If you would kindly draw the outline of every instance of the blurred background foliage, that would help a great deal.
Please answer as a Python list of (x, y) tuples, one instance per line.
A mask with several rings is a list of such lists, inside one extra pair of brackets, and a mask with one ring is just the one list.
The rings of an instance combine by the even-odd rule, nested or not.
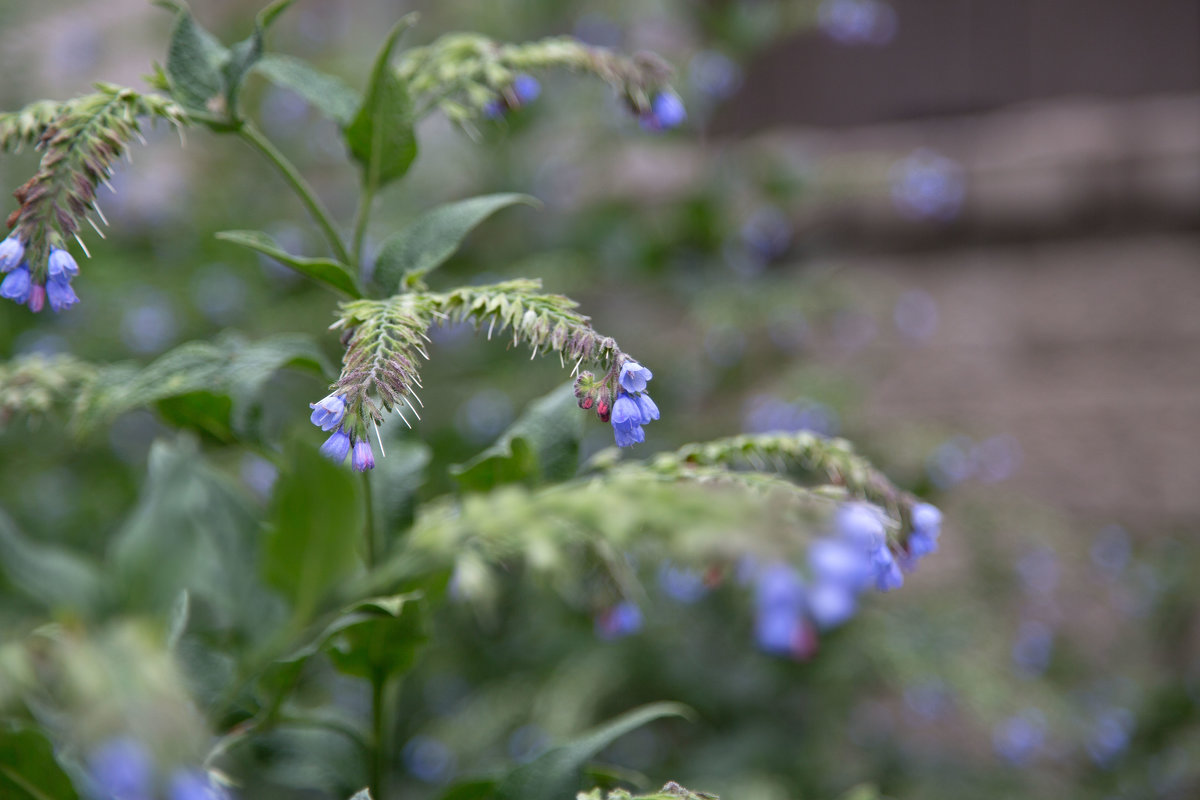
[[(803, 79), (847, 92), (866, 79), (856, 62), (905, 45), (907, 33), (946, 8), (877, 0), (709, 0), (709, 2), (301, 2), (272, 31), (271, 45), (360, 84), (382, 30), (404, 11), (420, 10), (408, 45), (451, 30), (475, 30), (504, 41), (566, 33), (628, 51), (648, 48), (675, 65), (690, 124), (683, 131), (647, 136), (601, 86), (553, 75), (532, 105), (464, 132), (429, 118), (414, 171), (385, 194), (368, 236), (372, 245), (434, 203), (490, 192), (527, 192), (544, 208), (517, 207), (488, 220), (432, 282), (435, 288), (538, 274), (548, 290), (566, 293), (655, 372), (658, 405), (665, 411), (643, 453), (739, 432), (806, 429), (847, 436), (903, 485), (931, 496), (948, 514), (943, 547), (899, 592), (872, 599), (850, 625), (822, 639), (815, 659), (799, 664), (754, 649), (746, 591), (695, 584), (693, 574), (670, 566), (644, 574), (644, 627), (636, 636), (601, 637), (593, 609), (547, 599), (547, 587), (518, 569), (487, 585), (485, 600), (450, 602), (427, 625), (437, 631), (398, 690), (398, 796), (435, 797), (452, 780), (540, 754), (552, 742), (645, 702), (678, 700), (697, 712), (635, 732), (603, 752), (615, 774), (676, 781), (738, 800), (836, 796), (871, 782), (887, 797), (1194, 797), (1200, 789), (1195, 458), (1172, 455), (1198, 424), (1195, 375), (1161, 416), (1153, 403), (1092, 413), (1109, 388), (1131, 382), (1166, 395), (1175, 369), (1191, 372), (1194, 324), (1156, 331), (1162, 337), (1153, 374), (1115, 362), (1093, 384), (1089, 373), (1038, 385), (1061, 361), (1041, 361), (1092, 329), (1062, 300), (1103, 282), (1111, 293), (1089, 313), (1126, 322), (1107, 302), (1182, 295), (1164, 319), (1179, 320), (1198, 298), (1195, 263), (1200, 185), (1186, 172), (1157, 213), (1131, 214), (1120, 193), (1110, 215), (1031, 226), (991, 209), (976, 152), (956, 153), (947, 129), (1002, 134), (1009, 106), (980, 97), (962, 116), (913, 113), (847, 129), (779, 119), (763, 104), (809, 103), (796, 70), (830, 65)], [(279, 267), (212, 237), (229, 228), (267, 230), (291, 252), (323, 253), (319, 235), (268, 167), (235, 141), (190, 129), (182, 157), (175, 134), (162, 128), (118, 171), (115, 196), (101, 196), (113, 228), (83, 265), (87, 302), (61, 316), (0, 313), (0, 352), (145, 363), (174, 345), (236, 329), (254, 341), (277, 332), (321, 331), (334, 318), (331, 296)], [(155, 508), (156, 489), (142, 489), (155, 439), (174, 441), (168, 414), (134, 411), (78, 440), (53, 416), (9, 421), (0, 433), (0, 521), (26, 537), (119, 568), (181, 560), (186, 548), (158, 558), (137, 543), (129, 513), (181, 515), (173, 524), (236, 527), (271, 502), (275, 460), (256, 446), (206, 440), (158, 456), (188, 462), (188, 447), (204, 453), (204, 471), (167, 472), (210, 504), (222, 499), (222, 522)], [(562, 382), (553, 360), (530, 361), (458, 328), (440, 328), (423, 374), (427, 412), (382, 464), (391, 519), (409, 519), (414, 498), (428, 498), (457, 487), (449, 469), (486, 448), (528, 404)], [(4, 108), (84, 90), (95, 77), (133, 83), (158, 58), (170, 17), (140, 2), (0, 2)], [(290, 729), (228, 756), (263, 782), (245, 797), (347, 796), (362, 771), (346, 738), (328, 730)], [(355, 179), (335, 129), (291, 93), (258, 80), (247, 86), (246, 105), (342, 220), (354, 215)], [(1108, 92), (1103, 86), (1042, 101), (1029, 124), (1070, 151), (1079, 92), (1111, 116), (1159, 113), (1144, 98), (1176, 103), (1175, 131), (1195, 120), (1198, 84), (1185, 81)], [(256, 422), (263, 442), (309, 438), (307, 401), (323, 395), (325, 378), (295, 371), (269, 378)], [(324, 663), (305, 673), (299, 698), (333, 702), (346, 715), (362, 713), (365, 685)], [(108, 641), (64, 645), (101, 650), (119, 681), (121, 659), (159, 659), (141, 631), (114, 623)], [(196, 15), (227, 42), (249, 30), (254, 9), (241, 2), (194, 2)], [(24, 633), (35, 615), (18, 572), (8, 571), (0, 630)], [(995, 329), (1040, 329), (1034, 313), (1060, 320), (1058, 340), (989, 350)], [(238, 635), (252, 636), (280, 612), (261, 598), (235, 598), (206, 614), (248, 614)], [(1054, 419), (1015, 414), (1012, 408), (1048, 403), (1097, 423), (1064, 445)], [(1062, 264), (1114, 247), (1138, 262), (1062, 273), (1060, 290), (1038, 282)], [(0, 163), (3, 185), (17, 187), (37, 158), (28, 152)], [(1138, 327), (1093, 344), (1103, 350), (1159, 341)], [(585, 456), (610, 444), (611, 431), (590, 419), (583, 441)], [(1038, 189), (1017, 180), (1010, 204), (1039, 206)], [(222, 665), (206, 665), (200, 694), (221, 692)], [(952, 39), (919, 42), (936, 55), (957, 45)], [(180, 679), (161, 666), (163, 692), (177, 691)], [(186, 567), (202, 571), (209, 553), (188, 553)], [(329, 361), (341, 357), (335, 336), (323, 340)], [(195, 719), (171, 721), (201, 737)]]

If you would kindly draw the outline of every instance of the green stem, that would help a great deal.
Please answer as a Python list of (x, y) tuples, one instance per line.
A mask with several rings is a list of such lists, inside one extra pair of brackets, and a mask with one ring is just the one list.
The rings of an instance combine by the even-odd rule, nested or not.
[(273, 163), (304, 204), (315, 221), (321, 229), (338, 259), (348, 265), (352, 263), (350, 255), (335, 227), (328, 212), (321, 203), (312, 188), (292, 163), (251, 123), (246, 120), (237, 130), (239, 136)]
[(371, 675), (372, 697), (372, 750), (370, 754), (370, 768), (369, 784), (371, 788), (371, 795), (374, 800), (385, 800), (385, 779), (387, 768), (387, 753), (385, 700), (387, 676), (376, 669)]
[(362, 256), (366, 231), (377, 187), (370, 180), (364, 187), (357, 211), (352, 242), (354, 265), (361, 275), (362, 265)]

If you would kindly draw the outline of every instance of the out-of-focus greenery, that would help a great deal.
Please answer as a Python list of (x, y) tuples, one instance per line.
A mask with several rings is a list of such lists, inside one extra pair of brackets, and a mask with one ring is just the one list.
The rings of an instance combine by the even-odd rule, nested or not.
[[(193, 127), (181, 157), (175, 134), (161, 127), (116, 175), (117, 195), (100, 197), (113, 228), (83, 265), (84, 303), (57, 317), (6, 306), (0, 316), (0, 353), (62, 355), (0, 375), (0, 450), (0, 701), (17, 721), (0, 723), (0, 789), (26, 797), (21, 762), (61, 764), (37, 779), (47, 797), (70, 797), (95, 742), (131, 726), (165, 764), (210, 762), (242, 783), (241, 797), (348, 796), (371, 772), (355, 741), (370, 736), (371, 675), (394, 669), (387, 734), (397, 757), (386, 765), (396, 797), (474, 796), (466, 779), (496, 775), (639, 705), (673, 700), (691, 711), (634, 731), (602, 749), (587, 786), (627, 783), (649, 793), (666, 781), (729, 798), (1190, 797), (1200, 790), (1194, 544), (1111, 528), (1096, 533), (995, 486), (936, 487), (925, 460), (951, 431), (892, 430), (860, 447), (908, 488), (934, 496), (949, 517), (942, 549), (896, 593), (870, 599), (850, 624), (821, 638), (818, 655), (800, 664), (755, 649), (750, 592), (731, 563), (706, 576), (704, 590), (681, 600), (671, 576), (712, 565), (711, 554), (648, 539), (625, 554), (530, 542), (494, 561), (464, 550), (417, 586), (404, 581), (427, 566), (416, 554), (390, 562), (389, 595), (332, 607), (322, 591), (355, 574), (363, 487), (316, 457), (306, 403), (321, 396), (341, 352), (335, 335), (277, 354), (245, 394), (213, 386), (220, 407), (204, 418), (167, 400), (71, 427), (71, 407), (91, 379), (86, 364), (124, 364), (132, 373), (183, 341), (216, 351), (288, 332), (317, 332), (334, 320), (335, 300), (320, 288), (211, 234), (226, 229), (266, 230), (291, 253), (324, 254), (322, 238), (278, 177), (236, 141)], [(835, 254), (793, 237), (786, 221), (809, 196), (806, 167), (753, 142), (703, 142), (705, 108), (721, 102), (695, 76), (714, 52), (730, 70), (782, 32), (816, 20), (816, 3), (428, 3), (413, 42), (465, 27), (506, 41), (575, 32), (614, 45), (652, 46), (676, 65), (693, 127), (651, 139), (599, 87), (549, 75), (540, 101), (464, 133), (434, 115), (417, 130), (421, 156), (401, 184), (383, 190), (366, 251), (434, 204), (492, 192), (526, 192), (544, 203), (487, 220), (430, 282), (436, 289), (540, 275), (548, 291), (567, 293), (655, 372), (655, 396), (665, 415), (641, 452), (669, 451), (689, 441), (782, 428), (860, 433), (859, 400), (872, 389), (813, 356), (814, 345), (867, 300), (889, 307), (888, 287), (849, 287), (839, 281)], [(425, 409), (413, 433), (390, 420), (372, 487), (386, 555), (404, 531), (445, 534), (453, 521), (420, 515), (468, 492), (460, 474), (533, 402), (563, 382), (560, 366), (454, 327), (436, 328), (423, 376)], [(252, 77), (242, 101), (304, 171), (337, 218), (352, 219), (358, 194), (335, 127), (293, 93)], [(382, 11), (301, 2), (275, 25), (271, 48), (302, 53), (354, 86), (364, 83)], [(597, 636), (596, 616), (622, 595), (635, 597), (646, 618), (640, 633), (614, 641)], [(700, 540), (752, 535), (721, 515), (741, 507), (697, 499), (687, 515)], [(500, 520), (538, 489), (509, 486), (473, 511)], [(609, 427), (589, 418), (573, 456), (583, 461), (612, 443)], [(18, 186), (37, 166), (28, 149), (0, 164), (4, 185)], [(302, 546), (339, 522), (347, 539), (319, 552)], [(245, 35), (251, 20), (234, 7), (211, 26)], [(282, 558), (261, 582), (246, 545)], [(7, 84), (6, 108), (39, 98)], [(16, 391), (34, 396), (10, 417), (5, 404)], [(647, 530), (669, 530), (669, 520), (646, 519)]]

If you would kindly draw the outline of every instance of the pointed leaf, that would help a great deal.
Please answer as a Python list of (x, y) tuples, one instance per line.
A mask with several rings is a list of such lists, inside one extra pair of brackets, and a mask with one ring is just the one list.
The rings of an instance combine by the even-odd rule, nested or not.
[(291, 602), (296, 620), (308, 620), (335, 584), (353, 571), (357, 562), (356, 550), (361, 536), (363, 517), (359, 483), (351, 471), (326, 459), (306, 442), (297, 440), (288, 448), (286, 462), (289, 467), (277, 480), (268, 530), (264, 544), (264, 578)]
[(338, 123), (343, 128), (350, 124), (362, 102), (361, 96), (338, 78), (320, 71), (301, 59), (281, 54), (266, 54), (255, 66), (256, 70), (277, 85), (293, 91), (327, 117)]
[(9, 800), (75, 800), (78, 796), (73, 784), (55, 759), (53, 747), (40, 731), (14, 722), (0, 723), (0, 796)]
[(503, 483), (522, 483), (534, 485), (544, 480), (571, 477), (578, 467), (579, 444), (582, 434), (584, 416), (578, 408), (572, 386), (568, 382), (533, 403), (493, 445), (465, 464), (453, 466), (450, 470), (464, 490), (485, 492)]
[(177, 9), (178, 13), (171, 34), (167, 55), (166, 72), (175, 99), (188, 109), (206, 111), (215, 111), (211, 104), (221, 94), (223, 86), (222, 69), (230, 57), (230, 52), (210, 33), (198, 24), (184, 3), (159, 3), (165, 7)]
[(277, 17), (296, 0), (276, 0), (258, 14), (255, 21), (255, 29), (251, 35), (231, 48), (230, 56), (223, 69), (224, 82), (228, 107), (236, 110), (238, 96), (246, 75), (263, 56), (265, 32)]
[(652, 721), (666, 716), (689, 717), (691, 712), (684, 706), (673, 703), (656, 703), (636, 709), (593, 729), (572, 742), (552, 748), (533, 761), (514, 770), (499, 785), (497, 796), (501, 800), (556, 800), (573, 796), (579, 787), (582, 770), (585, 763), (618, 738)]
[(365, 185), (378, 189), (404, 175), (415, 158), (417, 150), (411, 99), (404, 84), (398, 79), (390, 66), (390, 59), (398, 38), (416, 19), (409, 14), (392, 29), (378, 55), (371, 76), (366, 97), (344, 133), (351, 155), (362, 165)]
[(500, 209), (519, 203), (540, 207), (540, 201), (528, 195), (508, 193), (482, 196), (444, 205), (427, 212), (403, 229), (385, 240), (376, 259), (375, 280), (384, 294), (389, 295), (419, 283), (425, 275), (445, 262), (458, 250), (467, 234), (488, 217)]
[(362, 296), (355, 279), (347, 266), (335, 260), (323, 258), (309, 258), (291, 255), (281, 248), (269, 235), (259, 231), (240, 230), (217, 232), (216, 238), (243, 246), (273, 258), (280, 262), (313, 279), (355, 298)]

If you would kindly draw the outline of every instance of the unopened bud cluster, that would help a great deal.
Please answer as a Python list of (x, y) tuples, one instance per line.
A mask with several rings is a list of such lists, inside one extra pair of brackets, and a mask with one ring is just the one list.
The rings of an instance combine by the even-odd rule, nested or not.
[(580, 408), (595, 411), (600, 420), (612, 424), (617, 445), (623, 447), (643, 442), (645, 438), (642, 426), (660, 418), (659, 409), (646, 391), (647, 382), (653, 377), (652, 372), (631, 358), (623, 354), (614, 361), (608, 373), (598, 380), (592, 372), (582, 372), (575, 381), (574, 391)]

